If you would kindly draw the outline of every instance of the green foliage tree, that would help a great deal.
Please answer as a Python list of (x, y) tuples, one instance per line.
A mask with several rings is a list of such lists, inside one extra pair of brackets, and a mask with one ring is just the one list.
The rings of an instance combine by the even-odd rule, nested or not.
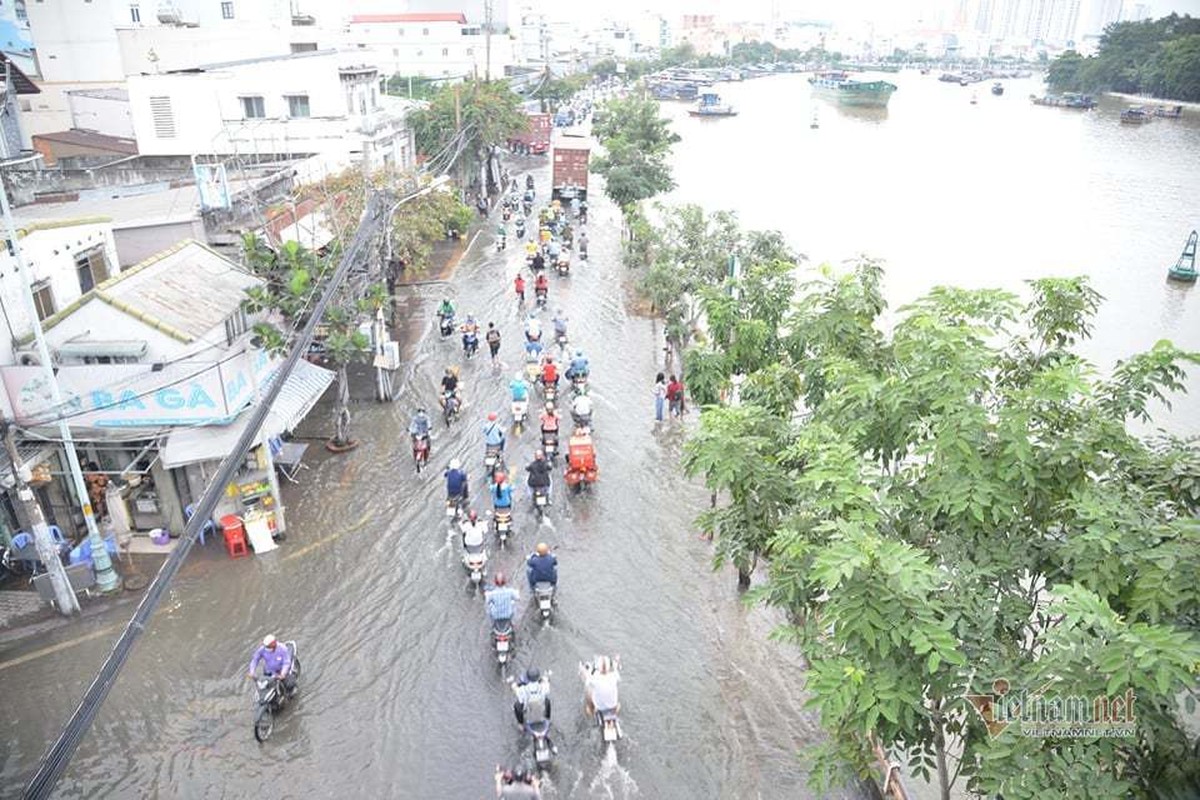
[[(520, 99), (503, 80), (470, 80), (460, 84), (441, 86), (432, 97), (426, 107), (413, 112), (410, 118), (418, 151), (437, 163), (460, 168), (465, 174), (471, 174), (487, 161), (492, 148), (526, 129), (528, 121), (520, 105)], [(460, 115), (462, 128), (460, 133), (458, 122)]]
[[(1163, 341), (1101, 377), (1071, 349), (1089, 333), (1100, 298), (1082, 278), (1032, 281), (1025, 305), (1007, 291), (940, 288), (902, 310), (889, 334), (881, 325), (880, 266), (864, 261), (848, 276), (824, 269), (802, 286), (800, 301), (778, 313), (787, 288), (778, 271), (767, 269), (758, 309), (748, 293), (709, 300), (710, 366), (725, 380), (748, 368), (741, 407), (706, 407), (698, 433), (685, 447), (685, 465), (725, 499), (698, 521), (716, 535), (717, 559), (744, 567), (765, 556), (770, 574), (751, 597), (784, 608), (790, 621), (777, 635), (802, 649), (811, 667), (806, 683), (830, 740), (810, 752), (818, 788), (867, 772), (876, 740), (948, 797), (960, 778), (971, 793), (1009, 798), (1189, 796), (1200, 787), (1197, 739), (1182, 723), (1178, 696), (1194, 703), (1200, 656), (1200, 521), (1200, 457), (1194, 441), (1140, 439), (1126, 429), (1128, 419), (1150, 420), (1150, 408), (1183, 386), (1184, 368), (1200, 359)], [(1030, 693), (1091, 698), (1136, 693), (1137, 725), (1129, 738), (993, 735), (964, 697), (990, 694), (993, 679)], [(763, 323), (752, 348), (740, 348), (739, 336), (753, 320)]]
[(1115, 23), (1106, 28), (1096, 56), (1083, 58), (1073, 51), (1067, 51), (1049, 65), (1048, 86), (1057, 91), (1069, 90), (1090, 92), (1109, 91), (1151, 95), (1162, 98), (1189, 101), (1200, 100), (1200, 19), (1172, 14), (1162, 19)]
[(625, 99), (616, 99), (606, 104), (604, 115), (594, 128), (594, 134), (604, 148), (605, 153), (593, 157), (591, 168), (606, 178), (606, 194), (627, 213), (639, 202), (675, 188), (668, 159), (671, 148), (680, 138), (670, 130), (668, 120), (660, 116), (658, 102), (646, 97), (632, 96)]

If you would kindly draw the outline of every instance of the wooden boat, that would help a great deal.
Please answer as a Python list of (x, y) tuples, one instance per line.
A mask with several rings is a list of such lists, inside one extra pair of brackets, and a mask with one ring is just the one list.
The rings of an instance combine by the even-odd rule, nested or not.
[(1177, 105), (1170, 107), (1160, 105), (1154, 109), (1153, 114), (1155, 117), (1172, 119), (1179, 119), (1182, 115), (1183, 109), (1183, 105)]
[(993, 95), (999, 96), (1003, 95), (1004, 91), (1004, 86), (999, 82), (994, 82), (990, 90)]
[(1198, 273), (1195, 265), (1198, 237), (1197, 230), (1192, 230), (1178, 261), (1168, 270), (1168, 276), (1170, 280), (1187, 283), (1196, 283)]
[(1120, 122), (1123, 124), (1138, 125), (1149, 123), (1153, 120), (1153, 114), (1147, 109), (1141, 106), (1128, 108), (1120, 113)]
[(738, 113), (732, 106), (722, 103), (719, 95), (712, 92), (707, 92), (702, 94), (695, 107), (689, 111), (690, 116), (707, 117), (727, 117), (734, 116)]
[(1094, 108), (1097, 104), (1096, 100), (1090, 95), (1069, 92), (1061, 95), (1050, 94), (1039, 97), (1035, 95), (1030, 95), (1030, 100), (1036, 105), (1086, 110)]

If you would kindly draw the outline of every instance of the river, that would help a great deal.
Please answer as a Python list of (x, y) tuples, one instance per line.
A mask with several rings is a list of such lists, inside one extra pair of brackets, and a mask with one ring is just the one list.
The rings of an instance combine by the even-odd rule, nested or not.
[[(1200, 352), (1200, 288), (1168, 283), (1165, 271), (1177, 260), (1189, 232), (1200, 227), (1200, 108), (1188, 107), (1180, 120), (1157, 119), (1145, 126), (1120, 125), (1119, 112), (1129, 104), (1106, 96), (1097, 109), (1087, 112), (1034, 106), (1028, 95), (1046, 91), (1038, 79), (1004, 81), (1005, 94), (992, 96), (989, 82), (963, 87), (912, 71), (864, 77), (888, 79), (899, 87), (886, 110), (840, 108), (811, 95), (804, 75), (781, 75), (718, 86), (718, 92), (740, 112), (734, 118), (700, 119), (689, 117), (684, 103), (662, 105), (684, 142), (674, 149), (673, 164), (678, 187), (664, 202), (694, 202), (708, 209), (736, 209), (745, 227), (781, 230), (796, 249), (815, 262), (836, 264), (863, 254), (885, 261), (885, 290), (892, 311), (938, 284), (1020, 290), (1029, 278), (1086, 274), (1106, 300), (1096, 317), (1094, 336), (1080, 351), (1102, 369), (1163, 339)], [(1156, 413), (1156, 421), (1178, 433), (1200, 434), (1200, 370), (1193, 370), (1190, 394)]]

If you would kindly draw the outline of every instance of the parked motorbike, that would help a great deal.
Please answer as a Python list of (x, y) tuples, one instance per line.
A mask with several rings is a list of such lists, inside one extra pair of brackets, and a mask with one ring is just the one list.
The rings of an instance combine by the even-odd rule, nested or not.
[(549, 505), (549, 487), (533, 487), (533, 499), (535, 508), (539, 521), (543, 519), (545, 515), (547, 506)]
[(527, 418), (528, 404), (528, 400), (513, 400), (511, 406), (512, 415), (514, 428), (519, 432)]
[(412, 449), (415, 466), (418, 473), (427, 465), (430, 453), (430, 436), (413, 437)]
[(543, 620), (548, 621), (552, 613), (553, 601), (555, 593), (555, 586), (548, 582), (539, 582), (535, 584), (533, 589), (534, 597)]
[(502, 668), (509, 660), (515, 637), (515, 633), (510, 620), (493, 621), (492, 632), (493, 647), (498, 663)]
[(255, 684), (254, 737), (259, 742), (265, 742), (273, 732), (275, 714), (279, 713), (297, 693), (301, 667), (297, 654), (297, 646), (293, 640), (282, 643), (292, 653), (292, 672), (296, 686), (291, 693), (287, 692), (281, 679), (265, 675), (255, 678)]
[(502, 549), (506, 547), (509, 539), (512, 534), (512, 513), (511, 509), (497, 509), (494, 513), (494, 525), (499, 544)]
[(466, 546), (462, 558), (462, 562), (470, 577), (472, 583), (475, 587), (479, 586), (485, 574), (487, 559), (487, 552), (485, 547), (481, 545), (475, 546)]

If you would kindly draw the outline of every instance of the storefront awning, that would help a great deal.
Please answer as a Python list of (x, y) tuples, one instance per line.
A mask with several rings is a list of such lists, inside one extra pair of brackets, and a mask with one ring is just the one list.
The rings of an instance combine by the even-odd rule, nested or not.
[[(293, 430), (303, 419), (323, 394), (335, 377), (334, 372), (300, 360), (282, 388), (263, 423), (258, 441)], [(160, 453), (163, 465), (169, 469), (197, 462), (223, 459), (232, 451), (253, 414), (253, 408), (248, 408), (230, 425), (217, 426), (182, 427), (173, 429)]]

